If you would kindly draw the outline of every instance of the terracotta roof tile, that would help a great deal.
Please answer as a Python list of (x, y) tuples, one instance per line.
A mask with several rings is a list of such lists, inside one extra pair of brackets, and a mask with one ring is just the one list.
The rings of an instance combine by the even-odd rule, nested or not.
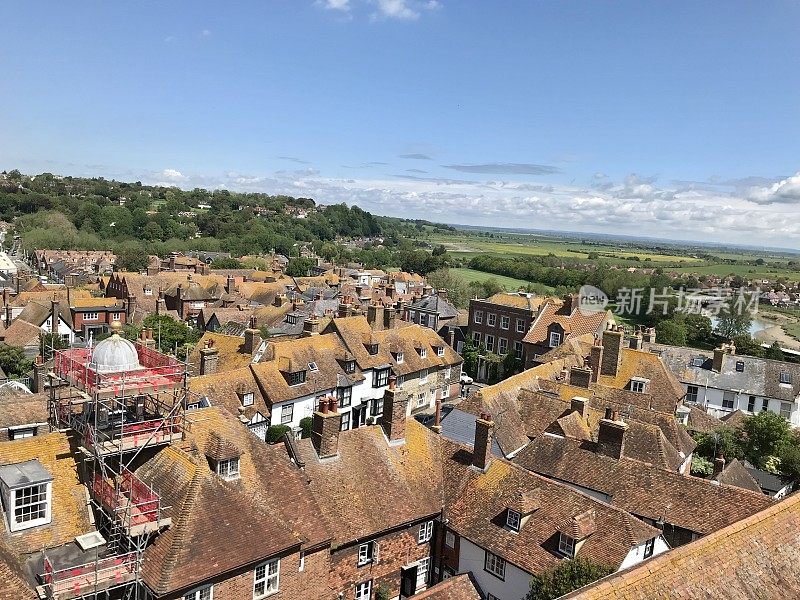
[(470, 573), (465, 573), (453, 576), (431, 587), (424, 591), (414, 595), (415, 600), (482, 600), (483, 597), (479, 591), (476, 584), (471, 578)]

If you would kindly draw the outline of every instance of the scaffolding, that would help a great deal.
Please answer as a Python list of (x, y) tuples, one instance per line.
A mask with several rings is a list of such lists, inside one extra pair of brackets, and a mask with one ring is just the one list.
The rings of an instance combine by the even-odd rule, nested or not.
[(102, 536), (102, 546), (89, 561), (59, 565), (52, 552), (44, 552), (39, 595), (50, 600), (95, 599), (143, 600), (146, 592), (140, 578), (143, 554), (153, 536), (171, 524), (171, 518), (165, 517), (159, 492), (135, 475), (135, 466), (142, 452), (184, 439), (184, 412), (188, 390), (186, 365), (147, 346), (149, 340), (144, 336), (135, 346), (139, 365), (121, 370), (112, 370), (94, 363), (92, 348), (74, 348), (56, 352), (53, 372), (49, 373), (50, 383), (49, 413), (52, 429), (71, 431), (75, 440), (98, 531)]

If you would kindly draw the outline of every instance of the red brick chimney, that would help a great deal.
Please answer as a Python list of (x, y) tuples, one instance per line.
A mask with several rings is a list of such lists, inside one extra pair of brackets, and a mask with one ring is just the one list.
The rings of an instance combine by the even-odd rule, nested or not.
[(381, 417), (381, 424), (389, 441), (390, 445), (399, 445), (405, 443), (406, 415), (407, 399), (403, 393), (396, 389), (396, 375), (391, 375), (389, 379), (389, 386), (384, 393), (384, 398), (383, 413)]
[(257, 351), (261, 343), (261, 334), (259, 329), (257, 329), (255, 317), (251, 317), (248, 328), (244, 333), (244, 345), (243, 350), (244, 352), (252, 355)]
[(603, 355), (603, 347), (599, 339), (595, 337), (595, 344), (590, 348), (590, 353), (588, 358), (589, 366), (592, 370), (592, 374), (591, 381), (597, 384), (601, 370)]
[(219, 357), (219, 350), (213, 346), (213, 340), (206, 340), (205, 347), (200, 350), (200, 375), (207, 375), (217, 372)]
[(475, 433), (473, 451), (472, 466), (484, 472), (488, 469), (492, 459), (492, 447), (494, 422), (490, 414), (486, 413), (481, 413), (475, 424)]
[(713, 469), (712, 478), (716, 477), (722, 473), (726, 465), (726, 461), (723, 455), (719, 454), (715, 459)]
[(613, 458), (620, 459), (624, 453), (625, 437), (629, 425), (620, 419), (618, 412), (614, 411), (610, 419), (606, 418), (600, 420), (597, 444), (597, 452)]
[(312, 428), (311, 437), (312, 443), (320, 459), (331, 458), (338, 455), (338, 444), (341, 422), (341, 416), (338, 412), (337, 401), (335, 397), (325, 397), (320, 400), (318, 409), (312, 416)]
[(609, 329), (604, 330), (602, 335), (603, 345), (603, 353), (601, 365), (601, 375), (616, 376), (622, 356), (623, 340), (624, 335), (621, 327), (612, 325)]

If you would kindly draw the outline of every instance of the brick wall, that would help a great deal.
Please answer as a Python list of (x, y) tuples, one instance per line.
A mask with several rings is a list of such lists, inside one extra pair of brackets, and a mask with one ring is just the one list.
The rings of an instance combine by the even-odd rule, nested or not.
[[(357, 567), (359, 543), (333, 551), (331, 558), (331, 572), (330, 576), (331, 586), (335, 592), (344, 592), (344, 598), (353, 598), (355, 584), (369, 580), (373, 581), (373, 598), (378, 586), (383, 583), (389, 587), (391, 597), (398, 597), (400, 590), (400, 569), (432, 554), (431, 542), (418, 544), (418, 533), (420, 525), (430, 519), (416, 523), (409, 527), (374, 539), (379, 544), (378, 561), (361, 567)], [(433, 565), (431, 565), (428, 575), (432, 574)], [(371, 540), (364, 539), (363, 544)]]
[[(328, 580), (330, 565), (329, 549), (327, 547), (305, 556), (304, 570), (299, 572), (300, 556), (298, 552), (282, 556), (280, 560), (279, 590), (276, 594), (268, 596), (272, 600), (334, 600), (338, 596), (331, 590)], [(254, 567), (213, 583), (213, 600), (240, 600), (253, 598)], [(170, 595), (163, 600), (179, 600), (183, 595), (174, 596)]]

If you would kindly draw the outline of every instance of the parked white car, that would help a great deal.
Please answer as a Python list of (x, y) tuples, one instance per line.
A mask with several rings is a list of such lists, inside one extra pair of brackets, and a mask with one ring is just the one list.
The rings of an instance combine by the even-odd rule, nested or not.
[(464, 385), (471, 385), (474, 381), (472, 377), (465, 373), (460, 374), (460, 383)]

